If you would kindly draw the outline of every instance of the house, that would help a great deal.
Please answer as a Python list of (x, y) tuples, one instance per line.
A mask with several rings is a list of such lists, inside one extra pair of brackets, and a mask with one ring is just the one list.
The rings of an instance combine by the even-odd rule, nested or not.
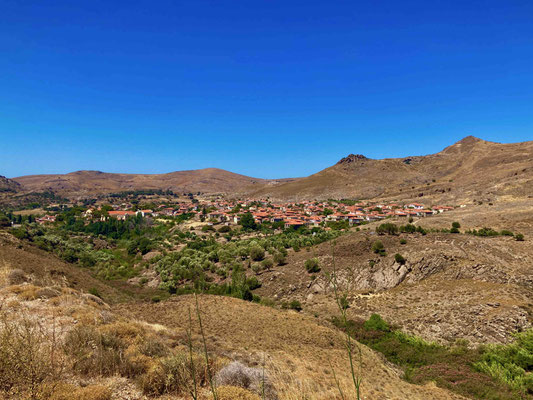
[(153, 213), (153, 211), (151, 210), (138, 210), (136, 214), (138, 215), (139, 214), (143, 217), (145, 217), (149, 215), (152, 215)]
[(208, 218), (211, 220), (216, 220), (214, 221), (222, 222), (226, 221), (226, 217), (227, 217), (225, 213), (217, 211), (215, 211), (208, 214)]
[(316, 216), (312, 216), (308, 217), (306, 225), (308, 226), (319, 227), (323, 220), (322, 217), (318, 216), (314, 215)]
[(348, 218), (349, 223), (350, 225), (359, 224), (363, 222), (364, 220), (365, 219), (361, 216), (355, 215), (350, 215)]
[(424, 217), (433, 215), (433, 211), (431, 210), (423, 209), (425, 210), (419, 210), (419, 215)]
[(55, 222), (56, 218), (56, 216), (54, 215), (46, 215), (44, 216), (36, 219), (36, 221), (37, 223), (42, 224)]
[(133, 211), (109, 211), (108, 214), (111, 217), (116, 218), (120, 220), (124, 220), (129, 217), (134, 216), (137, 214)]
[(295, 229), (305, 225), (305, 222), (300, 220), (290, 220), (285, 222), (285, 228), (295, 228)]

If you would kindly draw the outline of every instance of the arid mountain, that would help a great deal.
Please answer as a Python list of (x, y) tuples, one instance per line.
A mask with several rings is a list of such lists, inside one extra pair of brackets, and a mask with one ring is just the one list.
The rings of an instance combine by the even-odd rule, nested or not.
[(246, 176), (215, 168), (181, 171), (163, 174), (134, 174), (106, 173), (98, 171), (79, 171), (67, 174), (45, 175), (33, 175), (14, 178), (26, 191), (41, 191), (50, 190), (57, 194), (65, 196), (82, 196), (86, 195), (145, 189), (160, 189), (165, 190), (169, 189), (178, 192), (228, 193), (252, 185), (263, 185), (269, 183), (267, 181)]
[(21, 185), (17, 182), (11, 179), (9, 179), (3, 176), (0, 176), (0, 193), (15, 193), (21, 190)]
[(350, 155), (342, 159), (336, 164), (308, 177), (266, 188), (262, 188), (253, 193), (253, 197), (266, 197), (285, 199), (368, 198), (383, 197), (403, 199), (422, 197), (428, 197), (442, 201), (473, 200), (490, 200), (497, 196), (527, 197), (533, 195), (533, 141), (521, 143), (503, 144), (486, 141), (469, 136), (438, 153), (431, 155), (379, 160), (369, 159), (361, 155)]
[(215, 168), (181, 171), (163, 174), (133, 174), (107, 173), (96, 171), (79, 171), (67, 174), (22, 176), (8, 181), (18, 184), (27, 192), (52, 191), (56, 194), (69, 197), (143, 189), (168, 189), (179, 192), (223, 193), (257, 198), (264, 197), (287, 200), (342, 198), (358, 198), (362, 199), (385, 198), (402, 200), (420, 198), (453, 203), (476, 200), (489, 202), (498, 198), (526, 198), (533, 195), (533, 141), (520, 143), (502, 144), (483, 140), (469, 136), (436, 154), (378, 160), (351, 154), (332, 166), (305, 178), (271, 180), (254, 178)]

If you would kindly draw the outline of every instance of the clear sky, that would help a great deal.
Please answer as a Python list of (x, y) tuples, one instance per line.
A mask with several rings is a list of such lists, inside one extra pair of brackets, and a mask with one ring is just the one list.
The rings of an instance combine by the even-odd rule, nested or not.
[(39, 173), (64, 173), (82, 169), (152, 173), (209, 167), (217, 167), (248, 175), (273, 178), (308, 175), (330, 165), (351, 152), (377, 158), (434, 153), (467, 135), (500, 142), (533, 141), (533, 0), (466, 1), (384, 1), (199, 0), (147, 1), (53, 1), (0, 0), (0, 174), (10, 177)]

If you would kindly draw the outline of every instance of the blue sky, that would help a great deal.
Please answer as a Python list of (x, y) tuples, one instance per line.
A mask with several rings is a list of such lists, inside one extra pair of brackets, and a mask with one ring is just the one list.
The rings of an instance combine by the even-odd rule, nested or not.
[(46, 1), (0, 0), (0, 138), (3, 148), (0, 158), (0, 174), (10, 177), (40, 173), (62, 173), (85, 169), (120, 172), (156, 173), (213, 166), (256, 177), (306, 176), (330, 165), (351, 152), (377, 158), (434, 153), (467, 135), (500, 142), (533, 141), (533, 1), (292, 1), (288, 0), (246, 1)]

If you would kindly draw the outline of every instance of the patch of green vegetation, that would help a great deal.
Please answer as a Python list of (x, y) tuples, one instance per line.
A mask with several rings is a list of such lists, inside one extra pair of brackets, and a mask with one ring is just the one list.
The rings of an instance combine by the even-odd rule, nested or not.
[(379, 241), (375, 241), (372, 245), (372, 251), (375, 253), (381, 255), (379, 256), (384, 256), (386, 255), (386, 251), (384, 246), (382, 242), (378, 240)]
[(407, 334), (383, 320), (378, 314), (373, 314), (367, 321), (359, 320), (349, 320), (347, 327), (336, 317), (332, 321), (338, 327), (346, 331), (358, 341), (383, 354), (387, 360), (402, 368), (407, 381), (418, 384), (424, 384), (431, 381), (442, 387), (470, 398), (488, 400), (516, 400), (529, 399), (533, 393), (533, 330), (516, 335), (516, 341), (507, 345), (482, 346), (475, 348), (469, 347), (467, 341), (458, 341), (453, 345), (447, 346), (432, 342)]
[(314, 258), (313, 258), (306, 260), (305, 265), (305, 267), (308, 273), (316, 273), (320, 271), (321, 269), (319, 261), (315, 256)]

